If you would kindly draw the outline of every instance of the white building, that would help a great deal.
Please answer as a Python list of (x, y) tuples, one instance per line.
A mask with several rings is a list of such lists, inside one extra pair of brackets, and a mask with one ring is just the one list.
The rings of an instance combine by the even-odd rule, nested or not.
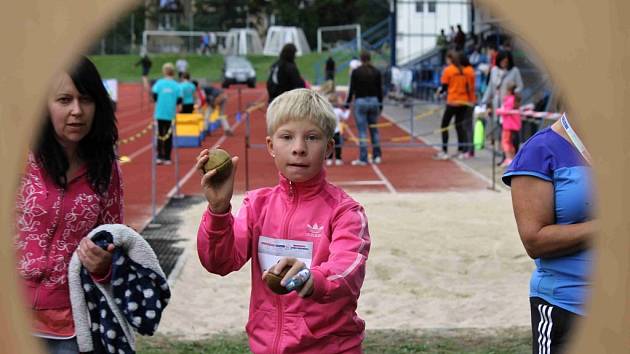
[(457, 25), (460, 24), (466, 35), (470, 30), (471, 4), (470, 0), (447, 0), (419, 1), (397, 0), (397, 25), (396, 48), (397, 64), (401, 65), (425, 53), (435, 47), (437, 36), (442, 28), (448, 37), (451, 25), (457, 30)]

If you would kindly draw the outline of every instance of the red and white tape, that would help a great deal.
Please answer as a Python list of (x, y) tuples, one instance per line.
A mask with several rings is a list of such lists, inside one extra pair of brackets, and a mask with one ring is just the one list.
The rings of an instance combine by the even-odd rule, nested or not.
[(559, 119), (562, 115), (562, 113), (552, 112), (539, 112), (531, 110), (514, 110), (496, 109), (496, 113), (501, 115), (504, 114), (520, 114), (521, 116), (538, 118), (551, 119)]

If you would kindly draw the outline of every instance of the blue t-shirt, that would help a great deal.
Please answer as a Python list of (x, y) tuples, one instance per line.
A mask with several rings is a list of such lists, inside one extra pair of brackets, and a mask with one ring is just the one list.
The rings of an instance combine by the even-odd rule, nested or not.
[[(571, 143), (550, 128), (546, 128), (537, 133), (524, 144), (503, 176), (504, 183), (510, 186), (512, 176), (533, 176), (552, 183), (554, 188), (554, 207), (556, 224), (573, 224), (587, 221), (591, 218), (592, 206), (592, 171), (580, 154)], [(592, 255), (590, 250), (582, 250), (568, 255), (551, 258), (535, 258), (536, 268), (532, 275), (530, 283), (530, 297), (539, 297), (554, 305), (576, 314), (584, 315), (583, 305), (589, 293), (589, 277), (591, 269)]]
[(155, 104), (154, 118), (158, 120), (166, 120), (170, 121), (176, 118), (177, 99), (182, 97), (181, 90), (178, 83), (174, 80), (169, 78), (162, 78), (155, 83), (152, 88), (153, 93), (157, 94), (157, 101)]
[(182, 95), (182, 103), (185, 104), (194, 104), (194, 94), (196, 89), (194, 85), (194, 84), (188, 81), (184, 81), (179, 84), (180, 86), (181, 91)]

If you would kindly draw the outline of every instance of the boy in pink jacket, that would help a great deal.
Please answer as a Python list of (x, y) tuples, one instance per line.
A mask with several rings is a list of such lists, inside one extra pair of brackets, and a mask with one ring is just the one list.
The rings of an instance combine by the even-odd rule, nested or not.
[[(336, 121), (332, 106), (326, 99), (310, 89), (295, 89), (278, 96), (267, 109), (267, 148), (279, 172), (279, 185), (248, 192), (238, 213), (233, 217), (230, 202), (233, 192), (234, 178), (238, 157), (232, 159), (234, 166), (230, 177), (222, 184), (212, 184), (209, 179), (217, 172), (213, 169), (204, 174), (203, 167), (208, 158), (208, 150), (203, 150), (198, 157), (196, 166), (203, 174), (201, 182), (206, 197), (209, 203), (198, 230), (198, 253), (201, 263), (209, 272), (222, 275), (238, 270), (251, 258), (252, 284), (249, 318), (246, 328), (249, 338), (250, 349), (255, 353), (360, 353), (365, 324), (356, 314), (357, 302), (365, 275), (365, 263), (369, 254), (370, 242), (366, 216), (362, 206), (340, 189), (327, 181), (323, 162), (334, 147), (333, 137)], [(286, 286), (300, 270), (310, 269), (310, 276), (304, 284), (285, 295), (277, 295), (268, 288), (263, 280), (264, 272), (279, 274), (286, 265), (291, 267), (281, 283)]]

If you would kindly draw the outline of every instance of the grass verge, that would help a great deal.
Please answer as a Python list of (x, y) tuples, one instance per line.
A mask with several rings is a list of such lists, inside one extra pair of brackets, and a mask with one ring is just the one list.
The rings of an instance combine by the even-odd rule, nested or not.
[[(383, 353), (392, 354), (425, 353), (441, 354), (454, 353), (492, 354), (497, 353), (514, 354), (527, 353), (531, 352), (530, 332), (528, 328), (511, 328), (494, 330), (464, 329), (447, 329), (415, 331), (377, 330), (367, 331), (366, 338), (363, 344), (364, 353), (369, 354)], [(198, 341), (188, 341), (160, 336), (139, 338), (137, 348), (139, 354), (162, 354), (169, 353), (192, 354), (228, 354), (249, 353), (246, 334), (222, 334)]]
[[(135, 65), (141, 57), (134, 55), (94, 55), (90, 57), (94, 62), (103, 78), (114, 78), (122, 82), (139, 82), (141, 77), (141, 67)], [(193, 79), (204, 79), (208, 82), (220, 82), (223, 59), (222, 55), (185, 55), (184, 57), (188, 62), (191, 75)], [(328, 54), (310, 53), (297, 58), (296, 62), (303, 77), (311, 82), (315, 82), (316, 72), (316, 67), (320, 67), (320, 72), (323, 73), (323, 66)], [(257, 82), (262, 83), (266, 82), (269, 68), (277, 58), (272, 56), (250, 55), (248, 59), (252, 64), (257, 74)], [(164, 63), (169, 62), (174, 63), (181, 56), (174, 54), (150, 55), (153, 64), (149, 74), (149, 79), (158, 79), (161, 75), (161, 68)], [(339, 71), (336, 77), (337, 84), (345, 86), (348, 82), (348, 71), (346, 66), (345, 69)], [(350, 61), (350, 54), (341, 59)], [(343, 65), (338, 61), (337, 66)]]

